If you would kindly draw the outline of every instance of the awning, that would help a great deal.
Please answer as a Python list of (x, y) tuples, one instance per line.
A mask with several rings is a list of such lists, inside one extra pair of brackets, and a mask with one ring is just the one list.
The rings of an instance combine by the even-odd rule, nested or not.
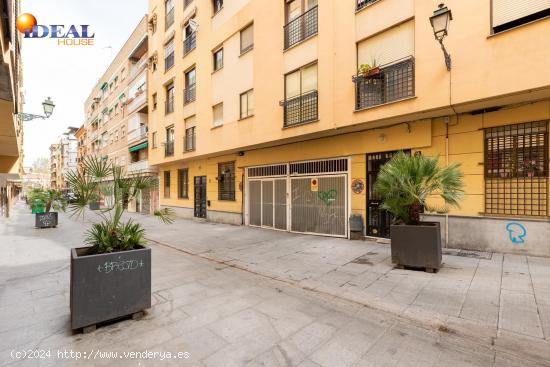
[(106, 82), (104, 82), (100, 87), (101, 90), (103, 90), (107, 87), (108, 83)]
[(144, 142), (140, 144), (129, 148), (129, 152), (132, 152), (147, 148), (148, 146), (148, 142)]
[(124, 98), (125, 97), (125, 93), (121, 93), (123, 94), (119, 95), (118, 99), (120, 100)]

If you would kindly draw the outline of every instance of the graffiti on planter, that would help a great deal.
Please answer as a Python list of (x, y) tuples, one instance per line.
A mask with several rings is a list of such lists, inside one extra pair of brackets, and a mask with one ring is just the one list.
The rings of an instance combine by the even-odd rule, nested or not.
[(337, 191), (334, 189), (330, 189), (332, 190), (324, 191), (319, 191), (318, 194), (319, 199), (324, 202), (327, 206), (332, 204), (336, 199), (337, 195)]
[(117, 271), (121, 271), (134, 270), (140, 268), (144, 265), (142, 260), (122, 260), (120, 261), (106, 261), (105, 263), (98, 265), (97, 270), (98, 271), (106, 274)]
[(515, 222), (511, 222), (506, 225), (506, 230), (507, 230), (510, 241), (514, 244), (524, 244), (525, 242), (525, 238), (527, 234), (527, 230), (526, 229), (521, 223)]

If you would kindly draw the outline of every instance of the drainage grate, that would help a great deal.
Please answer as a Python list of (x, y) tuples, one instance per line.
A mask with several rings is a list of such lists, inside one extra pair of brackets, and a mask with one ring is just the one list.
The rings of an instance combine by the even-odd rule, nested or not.
[(468, 250), (443, 249), (445, 250), (442, 251), (443, 255), (457, 256), (486, 260), (491, 260), (492, 258), (492, 252), (487, 252)]

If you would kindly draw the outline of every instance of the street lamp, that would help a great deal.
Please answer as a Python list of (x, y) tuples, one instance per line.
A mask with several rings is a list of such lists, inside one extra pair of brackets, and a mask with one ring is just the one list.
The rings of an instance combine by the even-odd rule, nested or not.
[(445, 47), (443, 43), (443, 39), (448, 35), (448, 31), (449, 23), (452, 19), (452, 12), (442, 3), (441, 3), (430, 18), (430, 22), (432, 26), (435, 38), (440, 44), (445, 58), (445, 63), (448, 71), (452, 70), (451, 69), (451, 58)]
[(46, 119), (50, 117), (52, 115), (55, 105), (49, 96), (47, 99), (42, 102), (43, 109), (44, 113), (44, 115), (38, 115), (25, 113), (21, 112), (16, 115), (24, 121), (28, 121), (40, 118), (42, 119)]

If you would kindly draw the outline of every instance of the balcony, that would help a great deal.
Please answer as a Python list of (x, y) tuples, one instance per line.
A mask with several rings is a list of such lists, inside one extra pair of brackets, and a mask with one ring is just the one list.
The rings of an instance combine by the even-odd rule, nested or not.
[(184, 41), (184, 56), (186, 55), (196, 48), (196, 34), (195, 32), (188, 34)]
[(165, 144), (165, 155), (166, 157), (175, 155), (174, 154), (174, 142), (173, 140), (171, 141), (166, 141)]
[(174, 111), (174, 98), (172, 95), (165, 103), (165, 114), (173, 113)]
[(415, 91), (414, 86), (414, 59), (410, 57), (385, 66), (381, 66), (378, 73), (371, 75), (358, 75), (353, 77), (356, 91), (356, 102), (355, 109), (359, 110), (396, 101), (414, 96)]
[(362, 9), (367, 6), (376, 2), (380, 0), (357, 0), (356, 7), (356, 9), (357, 11)]
[(130, 70), (130, 79), (134, 78), (144, 70), (147, 64), (147, 54), (146, 54), (140, 58), (140, 60), (133, 65)]
[(127, 104), (127, 109), (128, 113), (132, 113), (134, 111), (138, 109), (147, 102), (147, 95), (145, 92), (141, 91), (141, 93), (137, 94), (136, 92), (136, 96)]
[(288, 127), (302, 124), (318, 120), (318, 91), (314, 90), (292, 98), (280, 102), (280, 104), (284, 109), (284, 127)]
[(196, 85), (190, 85), (192, 86), (188, 86), (188, 88), (184, 90), (184, 105), (188, 104), (196, 100)]
[(166, 71), (173, 67), (174, 63), (174, 52), (171, 53), (165, 57), (165, 71)]
[(298, 17), (290, 21), (284, 27), (284, 48), (285, 50), (300, 42), (301, 42), (318, 33), (318, 7), (315, 6)]
[(147, 138), (148, 129), (147, 126), (141, 126), (137, 129), (136, 129), (129, 131), (127, 136), (128, 142), (128, 144), (134, 143)]
[(127, 173), (130, 174), (135, 174), (153, 172), (158, 172), (158, 168), (150, 166), (148, 160), (145, 159), (140, 161), (134, 162), (129, 163), (127, 167)]

